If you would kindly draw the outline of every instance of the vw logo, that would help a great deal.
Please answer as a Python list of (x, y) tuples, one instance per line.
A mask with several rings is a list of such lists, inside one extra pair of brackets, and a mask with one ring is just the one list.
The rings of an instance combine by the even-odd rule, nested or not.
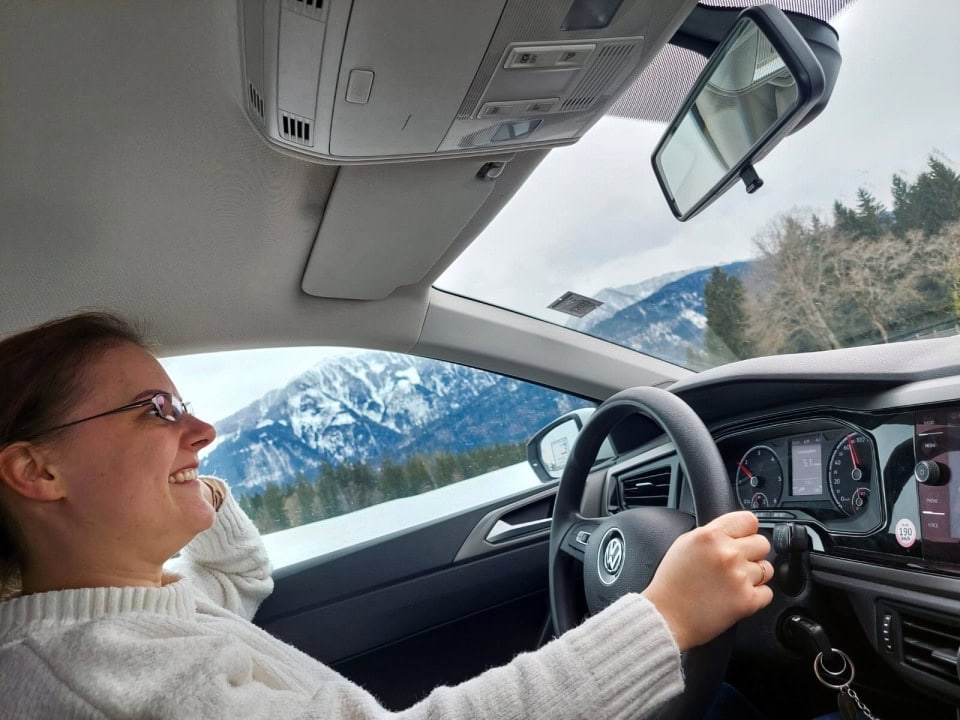
[(607, 572), (613, 575), (617, 574), (621, 567), (623, 559), (623, 542), (618, 538), (613, 538), (608, 544), (604, 556), (604, 567)]
[(610, 585), (618, 578), (624, 563), (625, 544), (621, 532), (615, 528), (611, 528), (605, 534), (600, 544), (598, 559), (598, 571), (601, 581), (605, 584)]

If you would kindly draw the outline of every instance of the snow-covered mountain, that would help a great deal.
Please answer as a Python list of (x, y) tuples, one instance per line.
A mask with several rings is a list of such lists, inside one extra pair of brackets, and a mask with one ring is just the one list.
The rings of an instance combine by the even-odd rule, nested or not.
[(438, 450), (464, 451), (485, 445), (519, 442), (526, 439), (548, 421), (568, 410), (585, 405), (583, 400), (511, 379), (461, 366), (416, 357), (380, 352), (328, 357), (284, 387), (274, 391), (217, 424), (217, 445), (204, 457), (200, 470), (225, 478), (239, 491), (255, 489), (268, 482), (290, 483), (300, 471), (308, 478), (325, 463), (367, 462), (377, 464), (386, 457), (399, 462), (416, 453), (429, 454)]
[[(657, 291), (638, 301), (621, 309), (611, 316), (593, 325), (589, 330), (590, 334), (681, 365), (688, 365), (688, 353), (702, 351), (706, 323), (704, 290), (713, 268), (707, 268), (686, 274), (661, 286)], [(736, 262), (720, 267), (725, 273), (743, 279), (751, 273), (751, 262)]]
[[(288, 484), (300, 473), (309, 478), (326, 463), (368, 462), (376, 465), (386, 458), (401, 462), (416, 454), (430, 454), (442, 450), (460, 452), (489, 445), (525, 441), (542, 425), (570, 409), (586, 405), (583, 400), (498, 375), (433, 360), (382, 352), (367, 352), (328, 357), (307, 372), (218, 423), (216, 444), (204, 458), (200, 469), (227, 479), (239, 493), (254, 491), (269, 482)], [(703, 269), (673, 279), (666, 275), (637, 285), (606, 289), (600, 295), (614, 300), (589, 316), (588, 333), (681, 364), (687, 364), (689, 352), (702, 350), (705, 325), (704, 287), (712, 270)], [(750, 262), (739, 262), (722, 267), (728, 273), (742, 278), (750, 272)]]
[(603, 289), (592, 297), (604, 304), (582, 318), (572, 317), (566, 322), (566, 326), (572, 329), (591, 334), (591, 328), (612, 317), (618, 312), (648, 297), (659, 290), (667, 284), (690, 273), (690, 269), (676, 272), (668, 273), (633, 284)]

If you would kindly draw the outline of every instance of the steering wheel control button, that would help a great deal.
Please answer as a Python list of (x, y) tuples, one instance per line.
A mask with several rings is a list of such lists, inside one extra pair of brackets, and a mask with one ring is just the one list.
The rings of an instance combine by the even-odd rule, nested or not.
[(598, 556), (598, 574), (602, 583), (608, 585), (614, 583), (619, 577), (624, 565), (626, 547), (623, 535), (618, 528), (609, 528), (600, 542)]
[(591, 533), (585, 530), (581, 530), (576, 533), (576, 542), (582, 545), (586, 545), (590, 539)]

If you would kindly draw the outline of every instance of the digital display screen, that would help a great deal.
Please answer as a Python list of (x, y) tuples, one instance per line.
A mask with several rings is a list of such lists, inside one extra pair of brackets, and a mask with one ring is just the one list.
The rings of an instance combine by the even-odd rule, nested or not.
[(792, 496), (816, 496), (824, 494), (821, 442), (819, 434), (793, 440), (791, 444)]
[(960, 540), (960, 483), (951, 480), (960, 470), (960, 408), (947, 408), (917, 412), (915, 450), (917, 460), (936, 464), (939, 469), (938, 478), (928, 483), (918, 484), (923, 538), (928, 541), (945, 543)]

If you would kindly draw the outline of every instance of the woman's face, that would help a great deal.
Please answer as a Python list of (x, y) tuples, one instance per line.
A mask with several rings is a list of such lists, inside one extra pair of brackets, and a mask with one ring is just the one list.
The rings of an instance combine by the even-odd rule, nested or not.
[[(188, 414), (173, 423), (156, 416), (150, 406), (90, 420), (60, 431), (50, 444), (52, 463), (65, 495), (59, 504), (66, 526), (99, 558), (123, 564), (162, 563), (189, 542), (198, 533), (212, 526), (215, 512), (203, 497), (201, 484), (196, 478), (199, 451), (215, 439), (214, 427)], [(122, 344), (106, 350), (86, 368), (76, 403), (62, 421), (69, 422), (151, 397), (159, 390), (180, 396), (164, 369), (150, 353), (133, 344)]]

